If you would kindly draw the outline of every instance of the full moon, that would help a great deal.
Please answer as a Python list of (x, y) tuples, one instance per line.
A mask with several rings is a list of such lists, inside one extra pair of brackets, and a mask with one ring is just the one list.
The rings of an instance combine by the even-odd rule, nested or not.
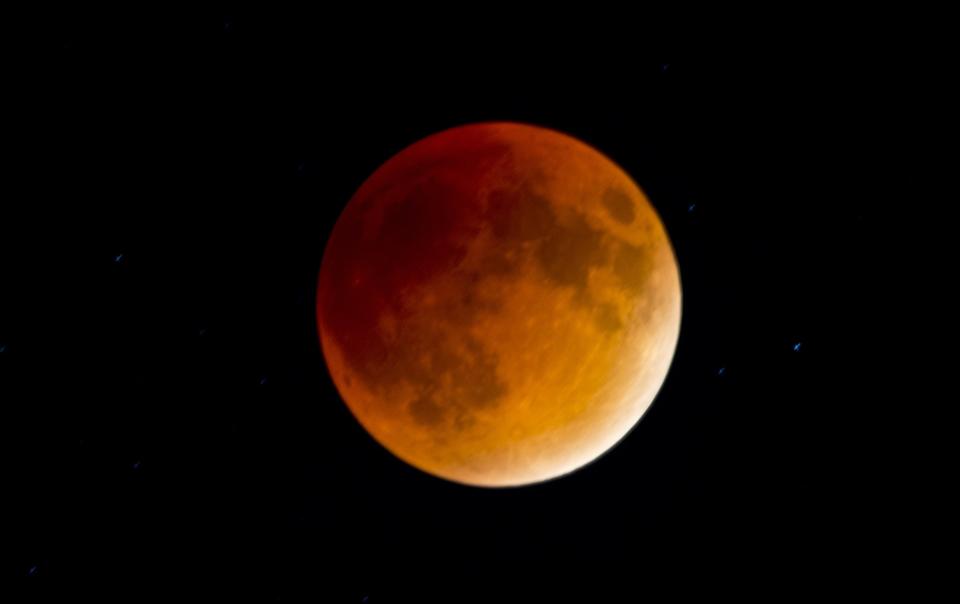
[(641, 189), (609, 158), (579, 140), (550, 129), (513, 123), (480, 123), (453, 128), (424, 138), (391, 157), (362, 184), (342, 212), (327, 242), (318, 279), (317, 317), (320, 342), (333, 381), (354, 416), (372, 437), (397, 457), (427, 473), (463, 484), (492, 487), (525, 485), (561, 476), (592, 462), (622, 439), (648, 409), (665, 380), (678, 341), (681, 313), (681, 290), (677, 261), (661, 220)]

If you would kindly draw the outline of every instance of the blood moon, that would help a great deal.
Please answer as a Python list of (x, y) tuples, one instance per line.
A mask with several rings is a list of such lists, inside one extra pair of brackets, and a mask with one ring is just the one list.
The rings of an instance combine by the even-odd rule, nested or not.
[(317, 315), (320, 341), (332, 377), (345, 402), (364, 428), (390, 452), (421, 470), (456, 482), (481, 486), (514, 486), (546, 480), (572, 471), (592, 461), (618, 442), (640, 420), (664, 381), (677, 344), (681, 312), (681, 290), (676, 260), (664, 227), (645, 195), (623, 170), (590, 146), (554, 130), (512, 123), (482, 123), (453, 128), (422, 139), (388, 160), (365, 181), (342, 212), (327, 243), (318, 280)]

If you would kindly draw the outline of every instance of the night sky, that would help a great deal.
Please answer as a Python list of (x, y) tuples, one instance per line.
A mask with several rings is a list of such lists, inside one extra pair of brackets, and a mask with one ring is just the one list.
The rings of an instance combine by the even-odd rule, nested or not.
[[(12, 555), (2, 574), (31, 591), (68, 586), (127, 586), (130, 602), (150, 593), (271, 594), (265, 601), (463, 601), (481, 591), (496, 598), (597, 588), (635, 600), (653, 580), (683, 590), (728, 585), (789, 587), (851, 576), (851, 561), (881, 560), (890, 535), (874, 530), (885, 514), (867, 501), (887, 458), (872, 449), (871, 424), (889, 412), (885, 401), (865, 395), (882, 341), (875, 328), (874, 198), (858, 184), (860, 150), (877, 138), (862, 110), (862, 64), (839, 56), (759, 47), (749, 53), (642, 51), (624, 24), (609, 32), (572, 20), (590, 36), (524, 32), (524, 27), (418, 27), (358, 26), (329, 14), (60, 15), (23, 48), (10, 124), (15, 145), (1, 223), (0, 388), (4, 419), (4, 544)], [(326, 238), (354, 190), (387, 158), (423, 136), (454, 125), (498, 119), (535, 123), (574, 135), (608, 154), (638, 182), (660, 214), (677, 252), (684, 295), (681, 334), (672, 368), (656, 402), (630, 436), (598, 461), (565, 478), (519, 489), (488, 490), (448, 483), (408, 467), (380, 447), (353, 419), (330, 381), (318, 342), (314, 312), (316, 279)]]

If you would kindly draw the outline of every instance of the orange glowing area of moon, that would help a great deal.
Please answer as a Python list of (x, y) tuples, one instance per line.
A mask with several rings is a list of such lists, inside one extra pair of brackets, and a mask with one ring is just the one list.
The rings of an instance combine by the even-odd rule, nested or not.
[(535, 483), (566, 474), (594, 460), (623, 438), (647, 410), (665, 380), (679, 338), (681, 291), (677, 262), (666, 231), (646, 196), (622, 169), (595, 149), (565, 134), (539, 127), (510, 123), (483, 123), (453, 128), (422, 139), (388, 160), (363, 183), (339, 217), (325, 249), (318, 283), (317, 316), (321, 345), (333, 381), (354, 416), (375, 439), (397, 457), (430, 474), (464, 484), (493, 487)]

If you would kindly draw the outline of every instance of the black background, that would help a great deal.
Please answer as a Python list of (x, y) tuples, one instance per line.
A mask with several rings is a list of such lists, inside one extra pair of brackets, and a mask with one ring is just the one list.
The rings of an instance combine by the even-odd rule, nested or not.
[[(4, 196), (0, 361), (8, 469), (2, 478), (13, 560), (4, 571), (36, 591), (50, 585), (129, 585), (131, 601), (166, 588), (272, 595), (266, 601), (400, 601), (411, 596), (461, 602), (480, 590), (500, 599), (583, 587), (636, 595), (665, 578), (674, 589), (777, 585), (780, 590), (856, 577), (855, 568), (883, 564), (896, 539), (870, 493), (894, 456), (881, 453), (869, 434), (890, 409), (864, 386), (877, 369), (874, 242), (878, 200), (860, 177), (876, 142), (870, 89), (877, 62), (813, 44), (770, 42), (735, 53), (641, 49), (645, 29), (570, 20), (565, 29), (452, 19), (447, 25), (394, 26), (388, 14), (377, 27), (320, 12), (51, 16), (18, 53), (9, 120), (16, 153), (8, 159), (10, 194)], [(681, 337), (672, 369), (657, 401), (631, 436), (597, 462), (561, 480), (518, 489), (483, 490), (446, 483), (405, 466), (369, 438), (344, 407), (326, 371), (316, 335), (313, 292), (325, 240), (354, 189), (389, 156), (427, 134), (462, 123), (500, 119), (537, 123), (575, 135), (613, 157), (644, 188), (667, 226), (679, 259), (684, 296)], [(884, 58), (885, 73), (904, 68)]]

